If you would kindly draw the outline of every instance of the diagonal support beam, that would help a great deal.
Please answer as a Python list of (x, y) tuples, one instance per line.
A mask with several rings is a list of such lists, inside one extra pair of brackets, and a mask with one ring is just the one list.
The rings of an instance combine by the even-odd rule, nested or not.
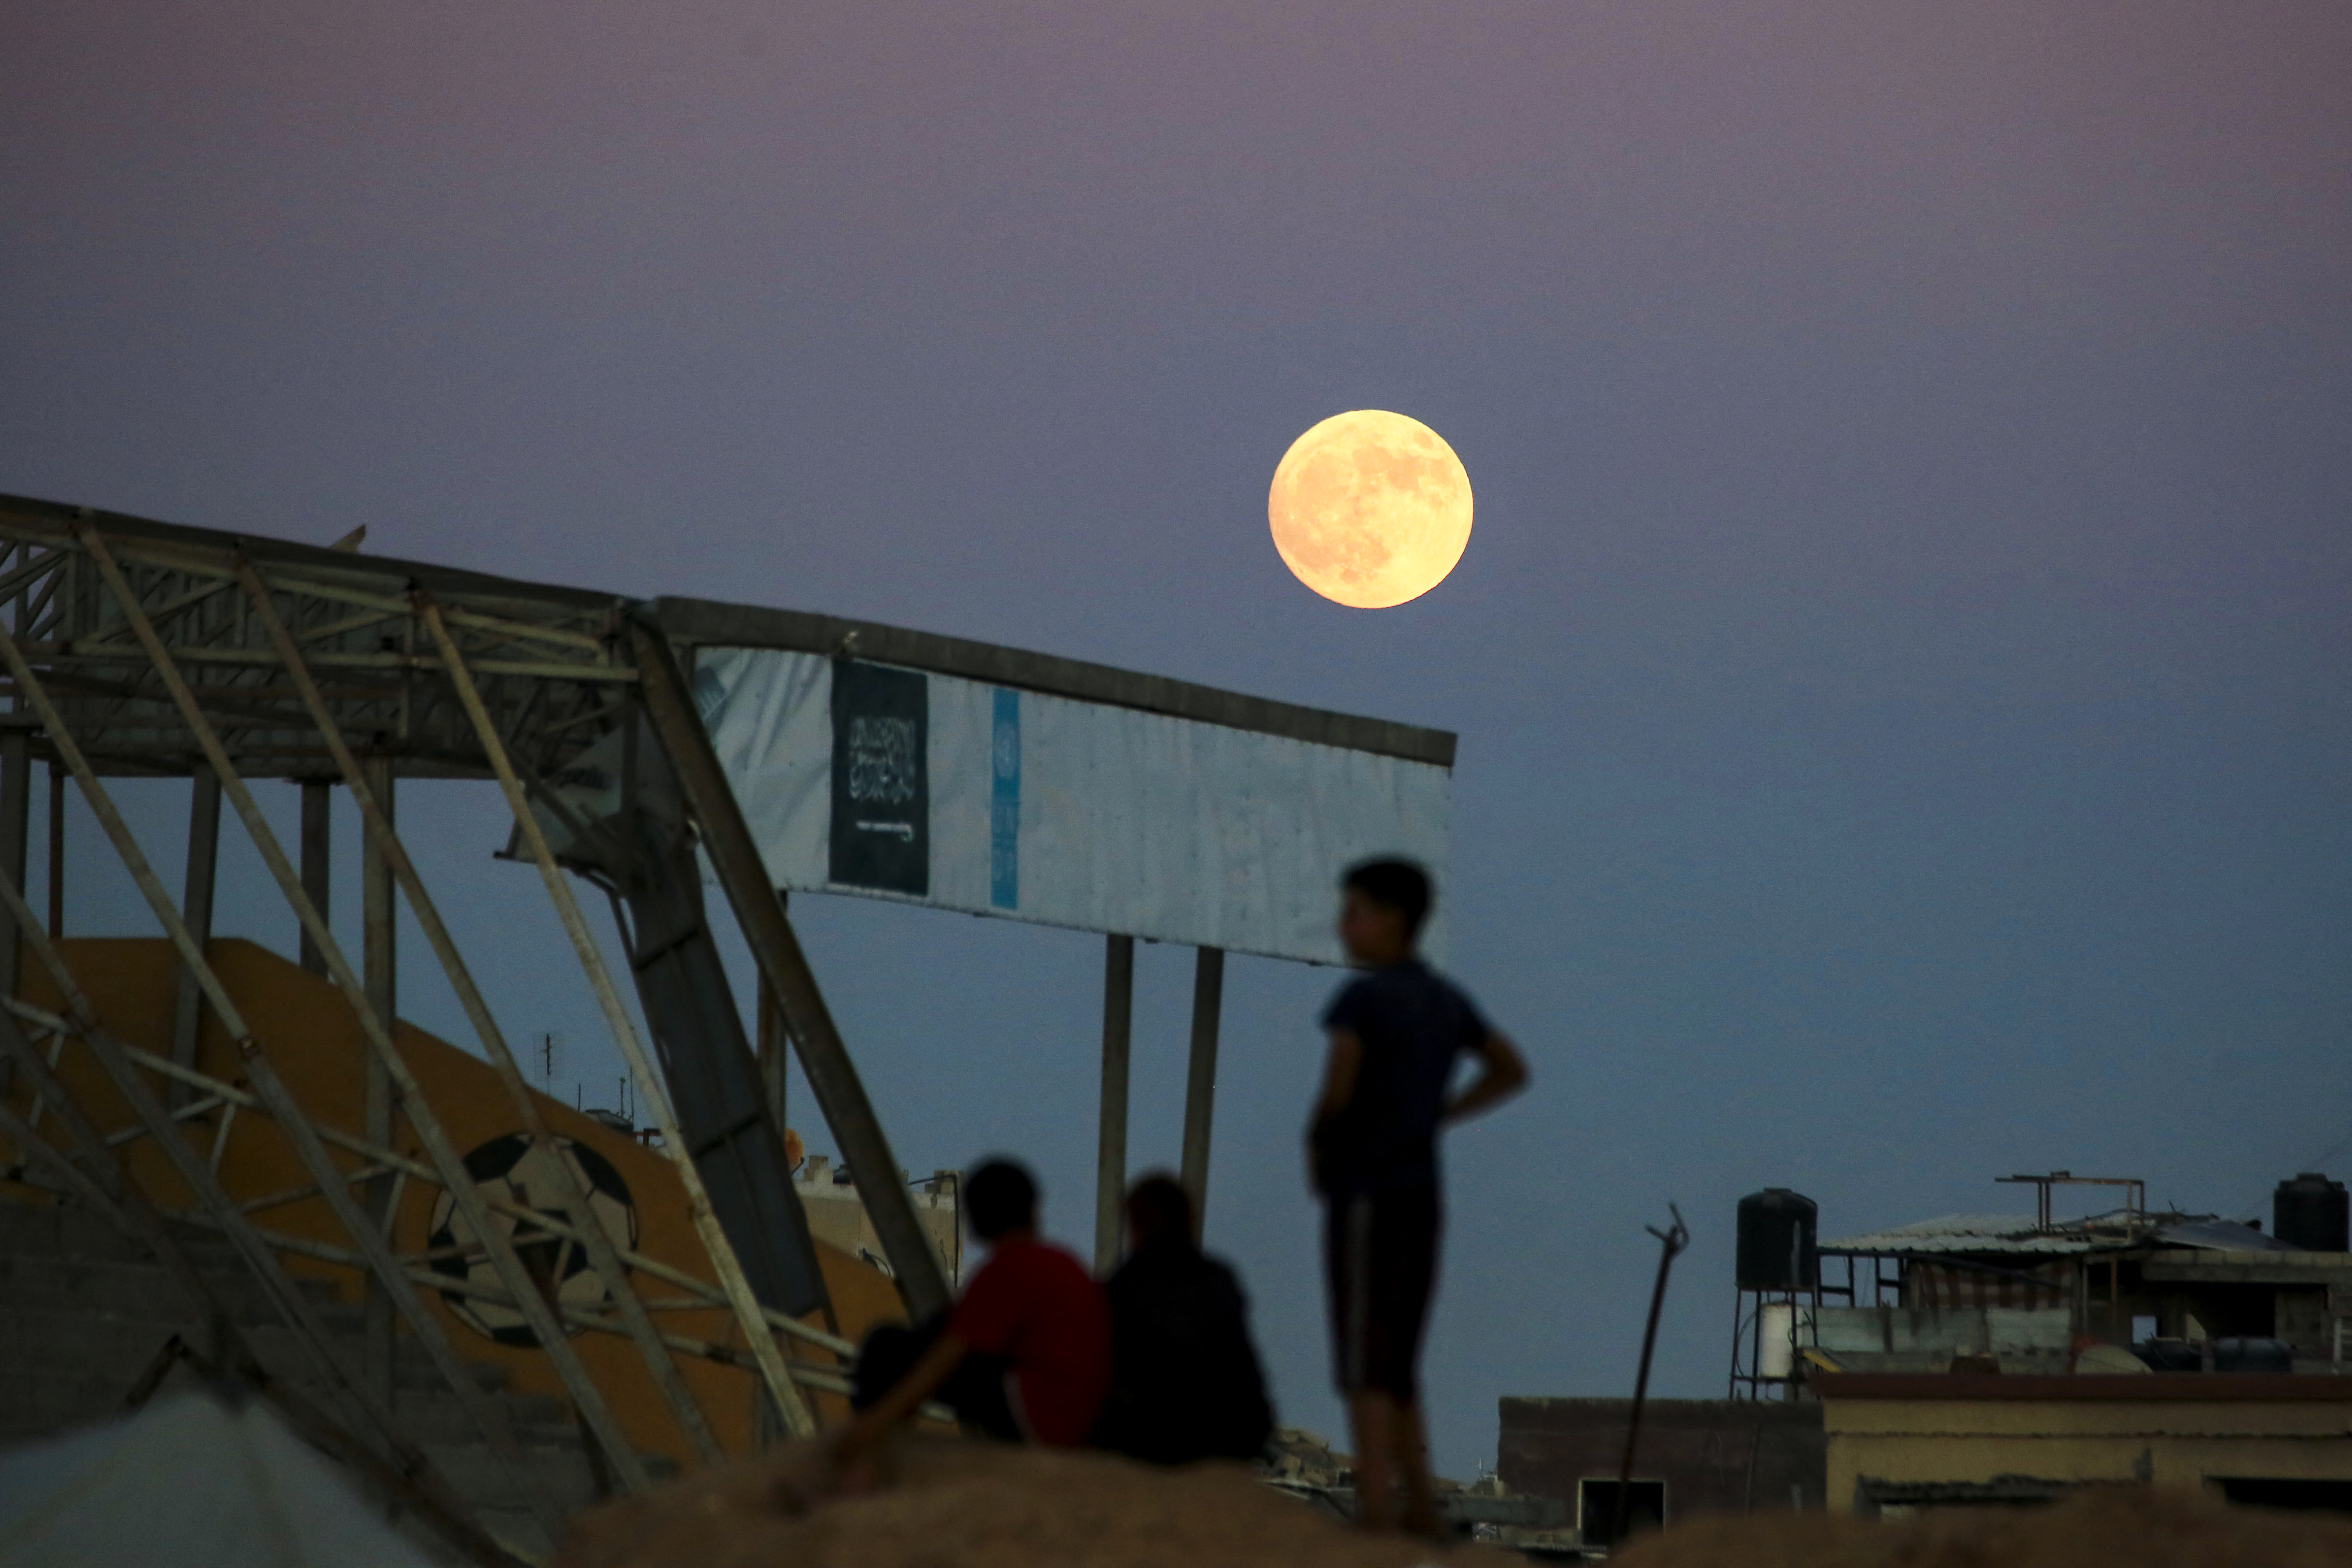
[[(20, 684), (34, 701), (60, 752), (67, 752), (88, 798), (232, 1040), (254, 1089), (269, 1108), (339, 1223), (368, 1258), (371, 1268), (505, 1469), (554, 1537), (560, 1535), (565, 1515), (560, 1505), (533, 1479), (500, 1413), (464, 1366), (444, 1328), (409, 1282), (387, 1239), (352, 1197), (336, 1165), (244, 1019), (240, 1009), (170, 900), (48, 700), (26, 666), (17, 671)], [(95, 530), (84, 528), (80, 540), (179, 709), (268, 868), (322, 952), (372, 1042), (395, 1058), (385, 1025), (370, 1005), (320, 910), (312, 905), (281, 845)], [(530, 1278), (489, 1224), (477, 1194), (474, 1210), (495, 1264), (503, 1247), (512, 1266), (509, 1289)], [(425, 1140), (457, 1174), (450, 1187), (462, 1208), (472, 1184), (446, 1137)], [(422, 1094), (411, 1077), (400, 1087), (420, 1103)], [(550, 1316), (554, 1337), (566, 1352), (570, 1344)], [(22, 660), (12, 641), (5, 646), (12, 664)], [(597, 1393), (583, 1369), (581, 1380), (592, 1394)], [(384, 1391), (370, 1388), (371, 1400), (382, 1401)], [(418, 1116), (420, 1133), (431, 1114)]]
[(772, 887), (664, 636), (636, 625), (632, 629), (645, 704), (760, 970), (782, 1002), (808, 1079), (855, 1178), (911, 1316), (919, 1321), (947, 1309), (950, 1301), (943, 1269), (921, 1227), (892, 1152), (780, 900)]
[[(391, 1410), (376, 1399), (332, 1347), (331, 1337), (313, 1305), (289, 1276), (265, 1238), (189, 1145), (162, 1104), (131, 1064), (129, 1047), (104, 1027), (84, 993), (45, 933), (28, 926), (27, 943), (64, 999), (70, 1030), (89, 1046), (110, 1082), (151, 1134), (211, 1223), (226, 1235), (331, 1385), (340, 1385), (378, 1430), (400, 1470), (425, 1482), (433, 1476), (428, 1459), (402, 1433)], [(64, 1085), (11, 1024), (0, 1033), (53, 1098), (62, 1120), (73, 1102)], [(30, 909), (14, 880), (0, 875), (0, 900), (21, 921), (29, 921)], [(107, 1144), (78, 1112), (67, 1123), (79, 1136), (86, 1131), (103, 1159), (114, 1159)], [(68, 735), (52, 731), (53, 742), (76, 763), (87, 766)], [(0, 626), (0, 651), (13, 661), (22, 658), (13, 638)], [(37, 708), (47, 699), (36, 684), (24, 686)], [(111, 802), (99, 813), (102, 822), (110, 820)], [(125, 1183), (126, 1201), (136, 1191)]]
[[(554, 1140), (521, 1069), (402, 841), (365, 766), (352, 752), (293, 637), (271, 599), (269, 585), (249, 563), (240, 563), (239, 575), (247, 595), (321, 733), (369, 829), (372, 848), (399, 884), (533, 1144), (552, 1148)], [(724, 1457), (715, 1435), (629, 1283), (625, 1264), (565, 1162), (555, 1161), (560, 1184), (557, 1195), (598, 1275), (682, 1429), (707, 1463)]]
[(803, 1436), (816, 1430), (813, 1413), (793, 1384), (736, 1252), (719, 1224), (707, 1190), (664, 1087), (592, 934), (572, 889), (557, 863), (525, 789), (461, 654), (432, 598), (420, 592), (416, 596), (418, 613), (441, 656), (442, 666), (497, 776), (516, 822), (647, 1107), (653, 1110), (663, 1144), (686, 1191), (691, 1218), (788, 1432)]
[[(437, 1487), (384, 1464), (266, 1371), (230, 1308), (106, 1150), (92, 1126), (58, 1085), (60, 1104), (72, 1108), (59, 1118), (79, 1144), (107, 1161), (108, 1173), (124, 1195), (121, 1202), (0, 1102), (0, 1131), (26, 1155), (53, 1173), (66, 1190), (181, 1279), (194, 1302), (202, 1303), (220, 1342), (215, 1348), (220, 1361), (277, 1400), (302, 1435), (327, 1452), (363, 1470), (427, 1519), (480, 1568), (520, 1568), (521, 1562), (474, 1522)], [(24, 1043), (12, 1020), (0, 1020), (0, 1054), (15, 1054)]]

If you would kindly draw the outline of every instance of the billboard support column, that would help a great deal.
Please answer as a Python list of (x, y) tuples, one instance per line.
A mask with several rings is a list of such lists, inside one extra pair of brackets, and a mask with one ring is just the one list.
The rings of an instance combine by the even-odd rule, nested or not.
[(1205, 1232), (1205, 1209), (1224, 959), (1223, 949), (1205, 947), (1197, 949), (1187, 1093), (1181, 1170), (1181, 1183), (1192, 1201), (1196, 1232)]
[(1095, 1267), (1097, 1276), (1106, 1278), (1118, 1266), (1121, 1234), (1121, 1213), (1126, 1180), (1134, 947), (1132, 936), (1112, 935), (1106, 938), (1106, 954)]

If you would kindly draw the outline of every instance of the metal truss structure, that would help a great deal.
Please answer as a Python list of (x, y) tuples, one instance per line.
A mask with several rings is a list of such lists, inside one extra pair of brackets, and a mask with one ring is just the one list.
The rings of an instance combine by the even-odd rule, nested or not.
[[(205, 1296), (215, 1292), (162, 1222), (190, 1219), (225, 1236), (338, 1394), (334, 1423), (478, 1562), (508, 1561), (399, 1427), (389, 1394), (394, 1319), (422, 1346), (520, 1490), (531, 1492), (510, 1435), (425, 1302), (451, 1279), (394, 1247), (387, 1224), (408, 1184), (439, 1186), (465, 1216), (494, 1281), (464, 1286), (522, 1316), (624, 1489), (643, 1489), (649, 1477), (569, 1337), (583, 1328), (633, 1342), (693, 1453), (714, 1461), (720, 1447), (678, 1367), (682, 1357), (742, 1365), (757, 1377), (785, 1432), (814, 1429), (805, 1388), (842, 1390), (843, 1342), (798, 1321), (824, 1303), (824, 1284), (782, 1152), (782, 1130), (720, 965), (695, 858), (708, 856), (860, 1192), (911, 1312), (943, 1307), (947, 1287), (864, 1090), (693, 708), (684, 649), (638, 601), (0, 497), (0, 644), (14, 711), (0, 716), (0, 1072), (25, 1075), (30, 1114), (0, 1106), (0, 1130), (31, 1171), (110, 1218)], [(529, 1139), (552, 1140), (521, 1070), (399, 835), (395, 802), (404, 780), (495, 780), (516, 822), (511, 853), (534, 864), (682, 1184), (710, 1270), (707, 1279), (631, 1251), (595, 1217), (582, 1184), (567, 1173), (553, 1213), (495, 1201), (471, 1175), (394, 1038), (394, 899), (404, 898)], [(369, 1047), (365, 1127), (334, 1128), (299, 1105), (205, 952), (222, 803), (242, 821), (302, 931), (302, 962), (341, 989)], [(69, 776), (177, 952), (183, 973), (171, 1053), (140, 1049), (112, 1032), (58, 947), (63, 780)], [(184, 894), (175, 899), (114, 803), (110, 779), (190, 778), (190, 828)], [(370, 1312), (364, 1364), (348, 1366), (281, 1261), (289, 1253), (362, 1269)], [(345, 787), (363, 819), (362, 942), (348, 953), (325, 918), (327, 791)], [(300, 1156), (308, 1184), (264, 1202), (232, 1200), (217, 1172), (241, 1119), (271, 1123)], [(610, 897), (652, 1038), (643, 1039), (576, 896), (583, 878)], [(105, 1135), (56, 1068), (68, 1047), (89, 1051), (138, 1123)], [(26, 900), (29, 801), (35, 763), (51, 769), (50, 920)], [(561, 1305), (532, 1256), (541, 1242), (581, 1251), (604, 1287), (610, 1312)], [(172, 1208), (138, 1188), (121, 1148), (152, 1138), (195, 1204)], [(331, 1245), (266, 1228), (268, 1206), (315, 1196), (331, 1208), (345, 1239)], [(299, 843), (282, 845), (248, 786), (265, 777), (304, 786)], [(237, 1048), (237, 1081), (197, 1070), (197, 1025), (207, 1009)], [(665, 1331), (657, 1312), (729, 1311), (739, 1344)], [(17, 967), (28, 956), (66, 1002), (56, 1014), (22, 1001)]]

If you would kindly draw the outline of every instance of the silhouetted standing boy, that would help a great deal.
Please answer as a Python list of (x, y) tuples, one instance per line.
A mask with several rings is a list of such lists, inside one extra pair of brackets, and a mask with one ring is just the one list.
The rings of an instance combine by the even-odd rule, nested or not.
[[(1401, 1476), (1405, 1489), (1404, 1528), (1429, 1536), (1440, 1531), (1418, 1398), (1417, 1363), (1435, 1275), (1441, 1228), (1437, 1132), (1442, 1126), (1486, 1110), (1521, 1089), (1529, 1075), (1518, 1050), (1488, 1025), (1466, 995), (1420, 961), (1415, 943), (1433, 898), (1426, 871), (1404, 859), (1374, 859), (1351, 868), (1343, 879), (1339, 934), (1360, 974), (1340, 992), (1322, 1016), (1330, 1045), (1323, 1086), (1308, 1135), (1310, 1180), (1326, 1206), (1325, 1245), (1337, 1383), (1349, 1405), (1355, 1446), (1358, 1521), (1366, 1528), (1387, 1531), (1398, 1523), (1391, 1487)], [(1457, 1096), (1450, 1091), (1457, 1059), (1465, 1052), (1482, 1058), (1482, 1074)]]

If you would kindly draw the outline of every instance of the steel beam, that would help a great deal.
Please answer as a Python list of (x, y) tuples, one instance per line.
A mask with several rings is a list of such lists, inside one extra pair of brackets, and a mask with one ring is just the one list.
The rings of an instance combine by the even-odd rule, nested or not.
[[(394, 888), (383, 847), (383, 833), (396, 820), (394, 773), (385, 758), (370, 758), (368, 785), (379, 810), (363, 818), (361, 861), (362, 910), (362, 983), (369, 1005), (389, 1029), (396, 1028), (398, 1016), (396, 919)], [(369, 1276), (362, 1305), (366, 1374), (381, 1389), (391, 1389), (395, 1353), (393, 1302), (386, 1288)], [(385, 1146), (394, 1142), (397, 1114), (391, 1075), (383, 1056), (373, 1050), (362, 1054), (362, 1129), (370, 1141)], [(329, 909), (324, 898), (311, 889), (310, 844), (313, 795), (324, 805), (327, 785), (304, 783), (304, 890), (322, 914)], [(389, 1234), (393, 1183), (380, 1178), (370, 1184), (364, 1207), (372, 1221)], [(331, 973), (325, 949), (304, 927), (304, 952), (316, 958), (319, 973)], [(325, 882), (323, 846), (318, 881)], [(320, 838), (324, 840), (324, 810), (320, 808)]]
[[(331, 785), (324, 779), (300, 780), (300, 878), (307, 896), (322, 910), (331, 910)], [(303, 969), (324, 977), (328, 971), (324, 958), (308, 930), (301, 930), (299, 938), (299, 960)]]
[(1119, 1265), (1128, 1156), (1129, 1063), (1132, 1013), (1134, 938), (1113, 934), (1106, 938), (1106, 952), (1095, 1250), (1095, 1268), (1098, 1277), (1108, 1278)]
[(1181, 1181), (1192, 1201), (1196, 1233), (1204, 1233), (1224, 958), (1222, 949), (1197, 949), (1181, 1173)]
[[(193, 770), (183, 914), (199, 951), (208, 948), (212, 931), (219, 838), (221, 792), (219, 778), (209, 767), (198, 763)], [(172, 1052), (173, 1061), (192, 1068), (196, 1062), (204, 1009), (203, 990), (193, 971), (184, 965), (178, 973)], [(175, 1107), (184, 1102), (177, 1085), (167, 1090), (166, 1104)], [(383, 1393), (389, 1398), (388, 1384)]]
[(740, 1261), (718, 1221), (709, 1194), (662, 1083), (631, 1019), (571, 888), (531, 808), (530, 798), (456, 643), (433, 600), (420, 592), (416, 600), (418, 616), (441, 655), (441, 663), (499, 779), (511, 813), (643, 1097), (688, 1196), (690, 1219), (719, 1279), (767, 1386), (788, 1428), (797, 1436), (814, 1432), (814, 1413), (793, 1384)]
[[(121, 858), (189, 967), (235, 1046), (247, 1079), (275, 1117), (336, 1219), (367, 1258), (425, 1352), (551, 1534), (561, 1534), (562, 1509), (530, 1475), (501, 1415), (457, 1357), (445, 1330), (407, 1280), (388, 1240), (352, 1198), (340, 1172), (246, 1022), (236, 1002), (181, 921), (131, 835), (12, 639), (0, 630), (0, 643), (26, 696), (31, 699)], [(199, 743), (270, 874), (320, 945), (358, 1016), (362, 1033), (394, 1068), (421, 1137), (445, 1168), (445, 1182), (511, 1290), (529, 1289), (530, 1278), (489, 1221), (470, 1176), (440, 1131), (392, 1043), (387, 1026), (373, 1007), (269, 825), (94, 530), (83, 529), (79, 536)], [(527, 1302), (520, 1309), (543, 1336), (560, 1373), (568, 1367), (578, 1378), (566, 1383), (601, 1437), (613, 1441), (619, 1429), (550, 1313), (532, 1314)], [(625, 1447), (615, 1462), (643, 1477), (634, 1451)], [(372, 1386), (362, 1384), (363, 1403), (388, 1407)]]
[[(27, 868), (31, 779), (30, 739), (21, 724), (0, 729), (0, 871), (19, 886), (24, 885)], [(13, 915), (0, 915), (0, 997), (14, 997), (19, 990), (21, 952), (19, 932)], [(0, 1096), (8, 1092), (14, 1083), (14, 1058), (0, 1053)]]
[(668, 644), (657, 629), (632, 625), (642, 700), (700, 834), (702, 843), (759, 967), (782, 1003), (805, 1075), (847, 1163), (910, 1315), (919, 1321), (947, 1309), (950, 1300), (943, 1268), (919, 1223), (900, 1170), (782, 904), (778, 900)]
[[(389, 787), (391, 775), (379, 758), (363, 764), (353, 753), (270, 595), (269, 584), (247, 563), (242, 563), (239, 575), (257, 618), (283, 658), (347, 785), (378, 856), (399, 886), (530, 1137), (543, 1147), (555, 1142), (528, 1082), (396, 831), (396, 825), (371, 780)], [(588, 1197), (567, 1163), (558, 1160), (557, 1201), (572, 1222), (572, 1238), (577, 1240), (637, 1344), (650, 1373), (688, 1439), (706, 1459), (719, 1452), (701, 1410), (656, 1336), (645, 1309), (627, 1280), (628, 1267), (649, 1268), (646, 1260), (621, 1253), (592, 1210)], [(556, 1229), (545, 1215), (535, 1215), (533, 1224)]]

